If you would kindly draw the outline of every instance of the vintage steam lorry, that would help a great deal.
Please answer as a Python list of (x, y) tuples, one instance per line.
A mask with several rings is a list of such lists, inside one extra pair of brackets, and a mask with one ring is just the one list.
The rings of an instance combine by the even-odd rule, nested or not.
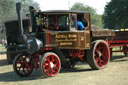
[[(37, 12), (33, 7), (30, 7), (30, 14), (28, 15), (28, 19), (23, 19), (22, 21), (21, 14), (21, 4), (17, 2), (16, 6), (18, 18), (18, 22), (17, 20), (6, 22), (5, 24), (7, 32), (7, 44), (8, 42), (7, 54), (8, 62), (11, 63), (13, 59), (13, 67), (15, 72), (20, 76), (25, 77), (23, 76), (28, 76), (32, 73), (33, 69), (40, 69), (42, 73), (43, 77), (50, 77), (54, 76), (60, 71), (61, 67), (68, 68), (73, 68), (76, 64), (79, 61), (83, 63), (87, 62), (90, 66), (92, 69), (97, 70), (102, 69), (106, 67), (109, 61), (110, 57), (110, 52), (107, 41), (109, 36), (110, 37), (115, 35), (113, 31), (109, 30), (91, 30), (91, 27), (90, 14), (82, 11), (61, 10), (51, 11), (45, 11), (41, 12), (41, 11)], [(77, 25), (77, 19), (81, 20), (85, 27), (84, 30), (79, 30), (78, 26)]]

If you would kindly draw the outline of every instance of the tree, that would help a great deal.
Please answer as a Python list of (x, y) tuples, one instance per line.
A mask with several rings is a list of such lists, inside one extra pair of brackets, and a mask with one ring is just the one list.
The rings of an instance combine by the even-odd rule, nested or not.
[[(5, 31), (3, 31), (1, 34), (1, 30), (6, 30), (5, 29), (4, 26), (4, 22), (9, 20), (12, 19), (10, 20), (15, 19), (16, 19), (16, 3), (15, 5), (16, 1), (17, 0), (0, 0), (0, 29), (1, 27), (0, 32), (0, 36), (3, 36), (1, 37), (5, 36)], [(40, 8), (38, 3), (33, 1), (34, 0), (21, 0), (22, 2), (22, 8), (23, 12), (22, 13), (24, 17), (29, 11), (27, 10), (29, 10), (29, 6), (33, 6), (35, 9), (39, 10)]]
[(32, 0), (22, 0), (22, 5), (23, 7), (22, 8), (23, 14), (27, 14), (29, 9), (29, 6), (32, 6), (37, 10), (41, 9), (40, 8), (38, 3)]
[(110, 29), (117, 29), (124, 28), (128, 28), (128, 17), (127, 19), (128, 13), (128, 0), (112, 0), (105, 6), (105, 10), (103, 15), (104, 23), (104, 27)]
[(78, 10), (85, 11), (91, 14), (91, 24), (97, 25), (98, 27), (103, 28), (102, 17), (102, 15), (98, 15), (96, 12), (96, 11), (97, 10), (92, 7), (85, 5), (82, 3), (76, 3), (72, 6), (71, 10)]
[(1, 9), (0, 14), (0, 24), (4, 24), (2, 23), (7, 20), (9, 17), (9, 16), (13, 16), (14, 10), (13, 12), (14, 7), (13, 2), (14, 4), (14, 0), (1, 0), (0, 3), (0, 11)]
[[(3, 22), (6, 21), (10, 19), (11, 18), (12, 20), (15, 16), (16, 18), (16, 8), (15, 10), (16, 7), (15, 2), (16, 4), (16, 0), (1, 0), (0, 2), (0, 25), (3, 25), (1, 23), (5, 23)], [(32, 0), (22, 0), (22, 8), (24, 17), (28, 12), (29, 8), (29, 6), (34, 6), (35, 8), (35, 9), (39, 10), (40, 8), (38, 3)]]

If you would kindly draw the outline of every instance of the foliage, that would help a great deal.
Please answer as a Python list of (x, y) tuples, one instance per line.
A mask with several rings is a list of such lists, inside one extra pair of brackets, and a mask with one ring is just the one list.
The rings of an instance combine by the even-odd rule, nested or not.
[[(14, 19), (12, 18), (16, 17), (16, 10), (15, 6), (16, 8), (15, 2), (16, 4), (16, 0), (1, 0), (0, 3), (0, 25), (3, 25), (4, 21), (6, 21), (10, 19)], [(30, 5), (35, 7), (36, 9), (40, 9), (39, 6), (39, 4), (38, 3), (33, 1), (34, 0), (21, 0), (22, 2), (22, 9), (23, 13), (22, 11), (23, 15), (24, 15), (28, 13), (28, 9)]]
[(1, 0), (0, 3), (0, 24), (1, 24), (9, 18), (9, 14), (11, 16), (13, 16), (14, 10), (13, 12), (14, 7), (13, 3), (14, 5), (14, 0)]
[(71, 10), (78, 10), (85, 11), (91, 14), (91, 24), (97, 25), (98, 27), (103, 28), (102, 17), (102, 15), (98, 15), (96, 12), (96, 8), (95, 10), (94, 8), (89, 6), (82, 3), (76, 3), (72, 6)]
[(22, 7), (23, 5), (22, 10), (24, 14), (27, 14), (28, 13), (29, 7), (30, 6), (32, 6), (37, 10), (41, 9), (40, 8), (38, 3), (33, 1), (34, 0), (22, 0)]
[(124, 28), (128, 28), (128, 23), (127, 25), (128, 21), (128, 17), (127, 19), (128, 13), (128, 0), (112, 0), (105, 6), (105, 10), (103, 16), (104, 22), (104, 26), (105, 28), (109, 28), (112, 29), (110, 28), (117, 29)]
[[(4, 22), (10, 20), (16, 19), (16, 3), (15, 5), (16, 1), (17, 0), (0, 0), (0, 39), (4, 38), (5, 34)], [(28, 13), (29, 7), (30, 6), (32, 6), (36, 9), (40, 9), (39, 4), (38, 3), (33, 1), (34, 0), (21, 0), (22, 2), (22, 15), (24, 16)], [(3, 32), (1, 31), (4, 30)]]

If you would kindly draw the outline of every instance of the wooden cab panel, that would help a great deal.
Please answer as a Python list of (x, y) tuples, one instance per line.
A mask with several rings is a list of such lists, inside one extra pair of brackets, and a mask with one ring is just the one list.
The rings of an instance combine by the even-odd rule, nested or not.
[(85, 26), (85, 33), (86, 39), (85, 37), (86, 41), (85, 48), (88, 49), (92, 48), (91, 47), (91, 43), (90, 45), (91, 41), (91, 35), (90, 37), (91, 33), (91, 25), (90, 14), (89, 13), (85, 13), (84, 16), (84, 17), (87, 21), (87, 25), (88, 24), (86, 28)]
[[(47, 41), (46, 44), (52, 47), (56, 47), (64, 49), (86, 49), (91, 48), (87, 46), (89, 46), (86, 41), (87, 40), (86, 37), (87, 36), (85, 31), (70, 32), (66, 31), (65, 32), (59, 31), (55, 32), (49, 32), (49, 34), (45, 36), (48, 37), (46, 41)], [(49, 41), (48, 39), (49, 37)]]

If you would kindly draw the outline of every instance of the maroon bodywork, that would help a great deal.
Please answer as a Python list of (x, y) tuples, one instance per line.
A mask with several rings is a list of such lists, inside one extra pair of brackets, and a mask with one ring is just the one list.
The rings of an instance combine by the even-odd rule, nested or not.
[[(126, 57), (128, 53), (128, 39), (127, 34), (128, 36), (128, 31), (116, 31), (115, 34), (116, 35), (108, 39), (110, 40), (106, 41), (108, 42), (110, 49), (110, 53), (112, 58), (112, 53), (115, 52), (123, 52), (125, 55)], [(114, 47), (119, 47), (118, 50), (113, 50), (113, 48), (116, 48)]]
[[(13, 62), (13, 66), (14, 70), (18, 75), (23, 77), (28, 76), (32, 73), (33, 69), (40, 69), (42, 74), (44, 78), (48, 77), (52, 77), (56, 75), (60, 70), (61, 66), (65, 68), (73, 68), (79, 61), (83, 63), (88, 63), (92, 69), (97, 70), (105, 68), (109, 62), (110, 56), (109, 46), (111, 45), (109, 38), (115, 36), (115, 33), (111, 30), (91, 30), (91, 28), (90, 13), (87, 13), (82, 11), (62, 10), (56, 11), (58, 10), (52, 11), (45, 11), (41, 12), (41, 11), (37, 12), (32, 8), (34, 7), (30, 7), (30, 16), (28, 20), (30, 26), (26, 26), (28, 31), (30, 31), (26, 34), (24, 34), (25, 30), (21, 29), (23, 30), (22, 35), (24, 42), (20, 43), (21, 41), (18, 36), (18, 43), (14, 42), (10, 42), (9, 47), (11, 48), (10, 52), (16, 52), (17, 56), (15, 58)], [(85, 27), (84, 30), (78, 30), (77, 21), (77, 20), (81, 20), (81, 21)], [(19, 14), (19, 19), (20, 25), (19, 29), (23, 28), (22, 23), (21, 17)], [(19, 13), (20, 15), (20, 10)], [(17, 37), (16, 40), (17, 42)]]

